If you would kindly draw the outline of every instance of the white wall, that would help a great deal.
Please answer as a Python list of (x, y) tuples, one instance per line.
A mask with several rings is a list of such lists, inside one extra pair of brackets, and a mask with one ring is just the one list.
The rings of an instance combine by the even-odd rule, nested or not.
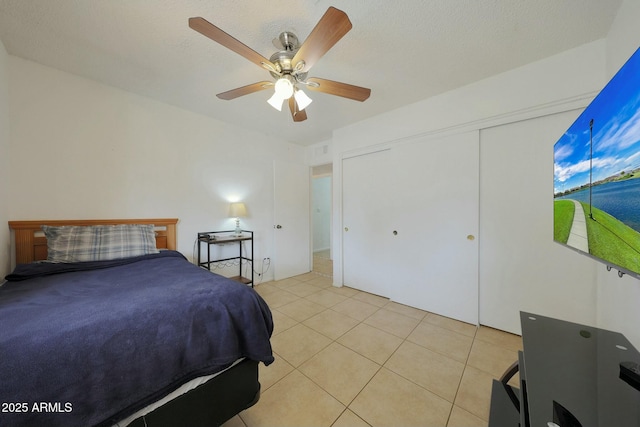
[[(606, 81), (606, 41), (600, 40), (464, 87), (375, 117), (335, 131), (333, 141), (334, 163), (334, 285), (342, 284), (342, 267), (338, 260), (342, 259), (341, 184), (342, 180), (341, 161), (344, 156), (372, 150), (376, 146), (397, 143), (414, 135), (446, 134), (486, 128), (564, 111), (585, 107)], [(572, 311), (571, 306), (565, 311), (559, 303), (550, 307), (544, 305), (544, 298), (538, 298), (541, 304), (525, 305), (528, 295), (539, 292), (538, 277), (529, 277), (521, 273), (530, 270), (532, 261), (540, 269), (546, 268), (551, 256), (574, 257), (572, 252), (548, 254), (541, 248), (539, 257), (533, 260), (525, 257), (513, 258), (509, 244), (494, 246), (491, 259), (509, 259), (513, 264), (505, 274), (492, 276), (491, 281), (480, 281), (480, 295), (489, 288), (492, 292), (507, 287), (518, 289), (508, 299), (487, 302), (485, 310), (511, 310), (509, 319), (498, 319), (491, 326), (519, 333), (518, 311), (524, 309), (580, 322), (593, 323), (596, 311), (594, 294), (596, 290), (595, 277), (588, 283), (569, 283), (556, 294), (547, 297), (571, 301), (576, 292), (586, 292), (585, 305)], [(522, 225), (517, 217), (505, 210), (496, 213), (497, 217), (480, 218), (481, 231), (486, 220), (501, 223), (504, 230), (516, 234)], [(481, 161), (480, 172), (490, 182), (508, 178)], [(531, 180), (523, 190), (552, 195), (552, 187), (546, 188), (547, 182)], [(549, 155), (545, 165), (544, 160), (538, 166), (553, 177), (553, 158)], [(487, 264), (488, 259), (480, 253), (480, 278), (483, 271), (493, 267)], [(513, 164), (516, 169), (518, 159), (511, 159), (506, 152), (501, 159), (505, 164)], [(546, 206), (537, 211), (541, 215), (548, 215)], [(480, 186), (481, 205), (486, 189)], [(531, 208), (533, 218), (538, 207), (534, 204)], [(556, 260), (550, 264), (556, 267), (562, 263)], [(481, 248), (484, 237), (481, 233), (479, 237)], [(546, 276), (553, 276), (553, 272), (547, 271)], [(543, 150), (549, 151), (550, 147), (546, 145)], [(552, 229), (548, 239), (552, 240)]]
[[(605, 40), (600, 40), (495, 76), (477, 82), (469, 85), (374, 117), (334, 131), (333, 142), (334, 160), (344, 152), (426, 133), (453, 130), (462, 126), (473, 129), (534, 116), (536, 110), (553, 108), (554, 104), (576, 98), (590, 98), (601, 88), (605, 74)], [(557, 112), (566, 108), (563, 104)]]
[(624, 0), (618, 12), (612, 25), (606, 40), (607, 46), (607, 66), (608, 78), (611, 78), (619, 69), (640, 46), (640, 32), (638, 29), (638, 20), (640, 17), (640, 3), (636, 0)]
[(230, 230), (236, 225), (227, 217), (229, 201), (245, 201), (249, 217), (241, 219), (241, 227), (255, 231), (255, 258), (273, 257), (273, 162), (276, 158), (304, 164), (305, 150), (301, 147), (234, 126), (15, 57), (9, 56), (12, 137), (10, 145), (12, 186), (9, 190), (9, 217), (15, 220), (40, 219), (178, 217), (178, 250), (191, 259), (197, 231)]
[(12, 202), (9, 196), (10, 182), (10, 173), (9, 168), (10, 164), (9, 149), (10, 134), (9, 117), (8, 67), (9, 57), (2, 42), (0, 40), (0, 283), (2, 283), (5, 275), (9, 273), (10, 267), (10, 236), (7, 224), (9, 217), (9, 206)]
[(312, 145), (307, 148), (307, 161), (311, 166), (315, 166), (329, 164), (333, 162), (332, 140), (327, 140), (316, 144)]
[[(598, 325), (604, 328), (621, 332), (640, 350), (640, 331), (638, 327), (640, 323), (640, 280), (626, 276), (619, 278), (615, 270), (609, 272), (601, 265), (598, 269)], [(607, 39), (607, 66), (608, 78), (612, 77), (640, 45), (640, 32), (637, 27), (640, 20), (640, 3), (636, 0), (625, 0), (622, 5), (613, 24)]]

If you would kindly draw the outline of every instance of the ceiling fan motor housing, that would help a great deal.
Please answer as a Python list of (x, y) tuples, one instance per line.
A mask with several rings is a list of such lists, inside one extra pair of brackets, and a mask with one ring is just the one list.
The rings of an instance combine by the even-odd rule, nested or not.
[[(270, 57), (270, 61), (274, 64), (277, 70), (284, 74), (290, 74), (293, 70), (291, 61), (295, 55), (295, 51), (280, 51), (275, 53)], [(273, 71), (270, 71), (273, 77), (277, 78), (279, 77), (278, 73), (274, 73)]]

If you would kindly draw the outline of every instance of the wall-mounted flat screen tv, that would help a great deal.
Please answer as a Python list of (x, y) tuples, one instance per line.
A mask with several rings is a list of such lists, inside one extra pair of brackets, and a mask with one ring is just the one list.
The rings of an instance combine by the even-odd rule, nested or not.
[(640, 49), (638, 49), (555, 144), (554, 149), (554, 240), (586, 254), (621, 272), (640, 278)]

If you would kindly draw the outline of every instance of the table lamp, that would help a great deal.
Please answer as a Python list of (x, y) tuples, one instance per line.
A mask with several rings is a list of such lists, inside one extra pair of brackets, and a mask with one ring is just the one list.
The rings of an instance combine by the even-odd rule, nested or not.
[(240, 202), (230, 203), (229, 213), (229, 217), (235, 218), (236, 222), (236, 227), (234, 233), (235, 236), (239, 236), (243, 234), (239, 224), (240, 220), (240, 217), (246, 217), (247, 213), (246, 208), (244, 203)]

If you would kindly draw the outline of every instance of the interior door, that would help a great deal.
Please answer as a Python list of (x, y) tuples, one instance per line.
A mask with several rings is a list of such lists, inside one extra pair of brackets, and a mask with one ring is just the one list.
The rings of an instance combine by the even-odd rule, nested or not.
[(390, 167), (393, 171), (392, 186), (393, 202), (388, 205), (392, 213), (393, 223), (391, 232), (394, 259), (386, 264), (395, 271), (389, 297), (398, 302), (473, 324), (478, 324), (478, 246), (479, 212), (479, 135), (476, 131), (447, 137), (427, 139), (395, 146), (391, 151)]
[(388, 245), (389, 235), (390, 195), (388, 191), (388, 167), (389, 151), (385, 150), (355, 157), (344, 159), (342, 164), (343, 184), (342, 194), (343, 220), (343, 282), (347, 286), (383, 296), (389, 296), (389, 285), (387, 274), (391, 261), (392, 254)]
[(274, 163), (274, 259), (271, 261), (275, 280), (279, 280), (311, 271), (310, 251), (309, 170), (307, 165), (277, 160)]

